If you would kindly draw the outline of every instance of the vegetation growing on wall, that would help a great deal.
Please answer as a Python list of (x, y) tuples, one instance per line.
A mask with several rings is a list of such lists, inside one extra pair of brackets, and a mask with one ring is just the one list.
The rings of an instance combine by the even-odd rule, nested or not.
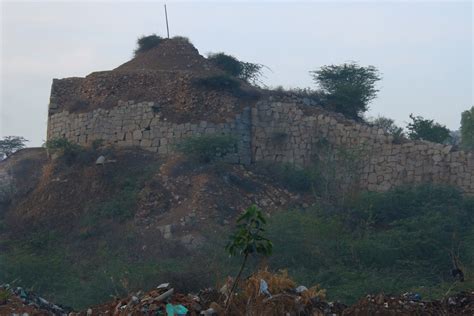
[(65, 138), (52, 138), (45, 142), (44, 146), (48, 151), (49, 154), (57, 154), (66, 164), (70, 165), (76, 162), (84, 162), (92, 158), (90, 155), (92, 152), (86, 150), (81, 146), (77, 144), (72, 142)]
[(345, 63), (341, 65), (331, 65), (323, 66), (318, 70), (310, 72), (323, 93), (326, 106), (330, 109), (343, 114), (350, 118), (358, 120), (362, 120), (362, 116), (368, 109), (368, 104), (376, 97), (378, 90), (375, 86), (377, 82), (382, 79), (377, 68), (373, 66), (359, 66), (356, 62), (351, 63)]
[(278, 163), (260, 162), (256, 164), (258, 170), (263, 173), (269, 176), (277, 182), (294, 192), (311, 192), (320, 199), (335, 204), (342, 204), (351, 195), (357, 193), (358, 184), (362, 159), (367, 155), (366, 149), (362, 146), (357, 146), (353, 148), (346, 148), (331, 145), (325, 138), (320, 138), (315, 145), (317, 154), (313, 158), (312, 163), (306, 167), (302, 167), (286, 163)]
[(423, 117), (410, 114), (410, 118), (412, 121), (407, 125), (408, 133), (409, 138), (413, 140), (422, 140), (434, 142), (439, 143), (443, 143), (447, 142), (450, 138), (450, 130), (445, 126), (428, 119), (424, 119)]
[(396, 125), (394, 120), (393, 119), (381, 116), (379, 116), (373, 120), (369, 120), (369, 124), (370, 124), (374, 127), (381, 129), (386, 133), (394, 137), (394, 141), (397, 143), (401, 142), (405, 137), (404, 133), (403, 128)]
[(208, 60), (216, 66), (227, 74), (253, 84), (257, 84), (261, 83), (260, 79), (262, 75), (262, 70), (264, 66), (260, 64), (253, 63), (240, 61), (236, 57), (222, 53), (212, 53), (208, 55)]
[(474, 106), (469, 110), (467, 110), (462, 113), (461, 126), (460, 130), (461, 134), (461, 145), (463, 149), (468, 150), (474, 150)]

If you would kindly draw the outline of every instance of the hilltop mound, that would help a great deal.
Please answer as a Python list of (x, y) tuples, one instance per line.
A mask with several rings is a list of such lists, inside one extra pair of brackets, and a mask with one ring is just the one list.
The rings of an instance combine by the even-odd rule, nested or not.
[(154, 102), (167, 119), (174, 122), (190, 122), (204, 120), (218, 122), (223, 122), (241, 112), (243, 108), (256, 101), (258, 95), (255, 88), (240, 80), (234, 79), (237, 88), (227, 89), (199, 84), (199, 79), (218, 77), (224, 73), (211, 64), (207, 59), (200, 55), (197, 49), (190, 43), (183, 39), (164, 39), (158, 46), (137, 54), (133, 59), (111, 71), (94, 72), (83, 78), (76, 78), (54, 79), (51, 92), (49, 115), (66, 110), (70, 113), (86, 113), (98, 108), (107, 109), (117, 106), (119, 101)]
[(197, 75), (201, 75), (205, 76), (220, 73), (222, 72), (205, 59), (192, 44), (185, 39), (163, 39), (158, 46), (143, 52), (140, 52), (131, 60), (114, 69), (114, 72), (154, 71), (182, 71), (191, 72)]

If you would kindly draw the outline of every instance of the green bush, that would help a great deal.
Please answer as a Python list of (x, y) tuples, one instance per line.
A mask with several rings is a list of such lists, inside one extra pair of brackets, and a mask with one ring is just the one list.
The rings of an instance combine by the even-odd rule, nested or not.
[(272, 178), (275, 181), (289, 190), (297, 192), (309, 192), (312, 188), (314, 184), (314, 175), (311, 170), (307, 168), (303, 168), (287, 163), (278, 164), (272, 163), (263, 163), (261, 162), (257, 164), (257, 170)]
[[(325, 139), (321, 139), (313, 145), (317, 148), (317, 156), (313, 157), (311, 164), (303, 168), (289, 163), (258, 163), (257, 171), (265, 174), (290, 190), (298, 192), (313, 192), (317, 197), (322, 198), (332, 203), (343, 203), (348, 195), (356, 193), (361, 158), (365, 153), (364, 148), (354, 148), (348, 149), (331, 146)], [(276, 142), (281, 139), (284, 135), (276, 134), (272, 141)]]
[(362, 116), (368, 109), (368, 105), (376, 96), (378, 91), (375, 86), (376, 82), (380, 80), (381, 78), (377, 68), (373, 66), (363, 67), (354, 62), (338, 65), (327, 65), (322, 67), (316, 71), (311, 71), (314, 80), (319, 86), (324, 96), (324, 102), (327, 107), (348, 117), (357, 120), (362, 120)]
[(0, 160), (1, 160), (9, 156), (15, 152), (26, 147), (25, 143), (29, 141), (25, 139), (25, 138), (17, 136), (4, 136), (0, 141)]
[(228, 75), (238, 78), (252, 84), (256, 85), (260, 83), (260, 79), (262, 75), (262, 70), (264, 66), (260, 64), (245, 62), (239, 60), (233, 56), (222, 53), (211, 53), (208, 57), (209, 61)]
[(80, 145), (71, 142), (65, 138), (54, 138), (47, 141), (44, 145), (49, 151), (55, 153), (59, 153), (62, 159), (68, 164), (70, 164), (74, 162), (84, 150)]
[(227, 135), (214, 135), (207, 135), (191, 137), (188, 138), (176, 145), (177, 150), (189, 157), (202, 163), (209, 163), (223, 157), (228, 154), (235, 153), (237, 150), (237, 141), (234, 137)]
[[(313, 284), (318, 283), (328, 290), (329, 298), (342, 300), (351, 303), (369, 293), (385, 292), (398, 294), (409, 291), (415, 291), (430, 299), (434, 295), (439, 299), (451, 286), (453, 291), (473, 288), (474, 284), (474, 246), (474, 221), (472, 217), (474, 202), (472, 198), (463, 197), (457, 190), (450, 187), (428, 186), (399, 188), (385, 193), (373, 193), (364, 195), (344, 207), (330, 212), (316, 209), (303, 211), (294, 210), (275, 214), (268, 223), (268, 238), (273, 241), (275, 255), (269, 259), (273, 269), (286, 268), (303, 284)], [(450, 252), (455, 253), (464, 269), (466, 280), (462, 283), (454, 283), (449, 271), (453, 268)]]
[(445, 143), (451, 138), (450, 131), (446, 126), (434, 122), (434, 120), (424, 119), (423, 117), (410, 114), (410, 118), (412, 121), (407, 125), (408, 133), (409, 138), (413, 140), (422, 140), (434, 142), (439, 143)]
[(116, 220), (120, 222), (133, 218), (135, 211), (139, 190), (138, 188), (130, 184), (126, 184), (120, 191), (120, 193), (115, 195), (113, 199), (104, 202), (98, 206), (98, 212), (102, 217), (109, 218)]
[(137, 53), (142, 53), (156, 47), (162, 42), (163, 38), (155, 34), (151, 34), (153, 35), (139, 37), (137, 41), (137, 47), (134, 52), (135, 55), (139, 54)]
[(108, 186), (114, 190), (110, 198), (99, 203), (96, 202), (88, 207), (89, 216), (84, 217), (83, 222), (87, 231), (94, 231), (95, 227), (94, 219), (108, 218), (120, 222), (124, 222), (134, 217), (140, 192), (159, 168), (160, 163), (150, 163), (146, 168), (139, 165), (122, 169), (110, 169), (104, 170), (103, 174)]
[(460, 133), (461, 133), (461, 147), (465, 150), (474, 150), (474, 106), (469, 110), (467, 110), (462, 113)]
[(171, 38), (174, 40), (175, 40), (187, 43), (191, 43), (188, 37), (182, 36), (175, 36)]
[(226, 73), (231, 76), (238, 77), (242, 74), (243, 70), (243, 65), (238, 59), (233, 56), (222, 53), (212, 53), (208, 55), (208, 60), (213, 64)]

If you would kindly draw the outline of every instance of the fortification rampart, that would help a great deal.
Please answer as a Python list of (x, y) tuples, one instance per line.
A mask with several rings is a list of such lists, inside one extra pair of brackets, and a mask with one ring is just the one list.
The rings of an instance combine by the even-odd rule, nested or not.
[(226, 158), (231, 161), (244, 164), (249, 164), (251, 155), (250, 148), (251, 133), (250, 122), (250, 107), (244, 108), (242, 113), (222, 123), (215, 123), (204, 121), (193, 123), (178, 123), (170, 121), (157, 110), (154, 102), (145, 102), (137, 103), (120, 101), (116, 107), (109, 109), (98, 109), (85, 113), (71, 113), (64, 111), (50, 116), (48, 127), (48, 139), (57, 138), (66, 138), (71, 141), (86, 146), (92, 144), (94, 140), (102, 140), (107, 144), (113, 144), (119, 146), (138, 146), (150, 151), (167, 154), (174, 150), (173, 145), (187, 137), (218, 133), (233, 136), (238, 140), (237, 152)]
[[(406, 141), (399, 143), (395, 142), (392, 136), (386, 135), (382, 130), (346, 119), (336, 114), (316, 109), (308, 114), (300, 105), (275, 102), (262, 102), (252, 111), (252, 141), (255, 160), (286, 162), (302, 165), (309, 165), (319, 157), (322, 151), (326, 152), (328, 145), (334, 149), (342, 148), (349, 152), (345, 159), (359, 160), (353, 162), (360, 188), (372, 191), (384, 191), (403, 184), (433, 183), (455, 185), (468, 194), (474, 194), (474, 152), (453, 151), (452, 146), (420, 141)], [(332, 152), (334, 159), (338, 159), (337, 152)]]
[(428, 182), (455, 185), (468, 194), (474, 194), (474, 154), (461, 151), (453, 151), (451, 146), (419, 141), (394, 142), (393, 138), (376, 128), (349, 120), (341, 116), (316, 107), (310, 107), (295, 103), (289, 103), (264, 100), (251, 107), (245, 107), (242, 112), (221, 123), (203, 121), (192, 123), (178, 123), (170, 121), (157, 110), (154, 102), (119, 102), (117, 106), (109, 109), (98, 109), (85, 113), (71, 113), (64, 111), (50, 115), (48, 127), (48, 138), (63, 137), (82, 145), (88, 145), (97, 139), (119, 146), (139, 146), (145, 149), (167, 155), (174, 149), (173, 144), (187, 137), (208, 134), (223, 134), (232, 135), (239, 140), (237, 153), (227, 158), (231, 161), (246, 164), (257, 161), (270, 161), (310, 166), (328, 146), (355, 152), (349, 159), (357, 160), (357, 179), (359, 188), (374, 191), (384, 191), (403, 184), (419, 184)]
[[(202, 56), (192, 44), (182, 39), (162, 40), (158, 46), (136, 55), (133, 59), (110, 71), (94, 72), (84, 78), (68, 78), (53, 81), (49, 110), (48, 127), (48, 139), (62, 137), (82, 145), (90, 145), (96, 139), (118, 146), (137, 146), (161, 154), (167, 154), (174, 150), (174, 144), (187, 137), (209, 134), (233, 135), (238, 141), (236, 152), (226, 157), (231, 161), (244, 164), (262, 161), (289, 163), (307, 167), (318, 165), (324, 171), (334, 171), (334, 177), (329, 174), (327, 178), (349, 179), (350, 184), (362, 189), (384, 191), (402, 184), (416, 184), (428, 182), (456, 185), (468, 194), (474, 194), (474, 153), (454, 151), (452, 147), (428, 142), (396, 141), (382, 131), (365, 124), (346, 119), (342, 115), (326, 111), (308, 99), (301, 99), (295, 95), (263, 93), (245, 82), (226, 79), (222, 69)], [(347, 184), (337, 185), (343, 189)]]

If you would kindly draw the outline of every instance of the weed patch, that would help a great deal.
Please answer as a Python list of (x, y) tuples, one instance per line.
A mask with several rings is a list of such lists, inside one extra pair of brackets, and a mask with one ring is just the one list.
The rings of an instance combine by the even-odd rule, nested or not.
[(207, 135), (190, 137), (177, 144), (176, 149), (188, 157), (201, 163), (209, 163), (213, 161), (218, 160), (229, 154), (237, 152), (237, 140), (233, 137), (229, 135), (217, 135)]

